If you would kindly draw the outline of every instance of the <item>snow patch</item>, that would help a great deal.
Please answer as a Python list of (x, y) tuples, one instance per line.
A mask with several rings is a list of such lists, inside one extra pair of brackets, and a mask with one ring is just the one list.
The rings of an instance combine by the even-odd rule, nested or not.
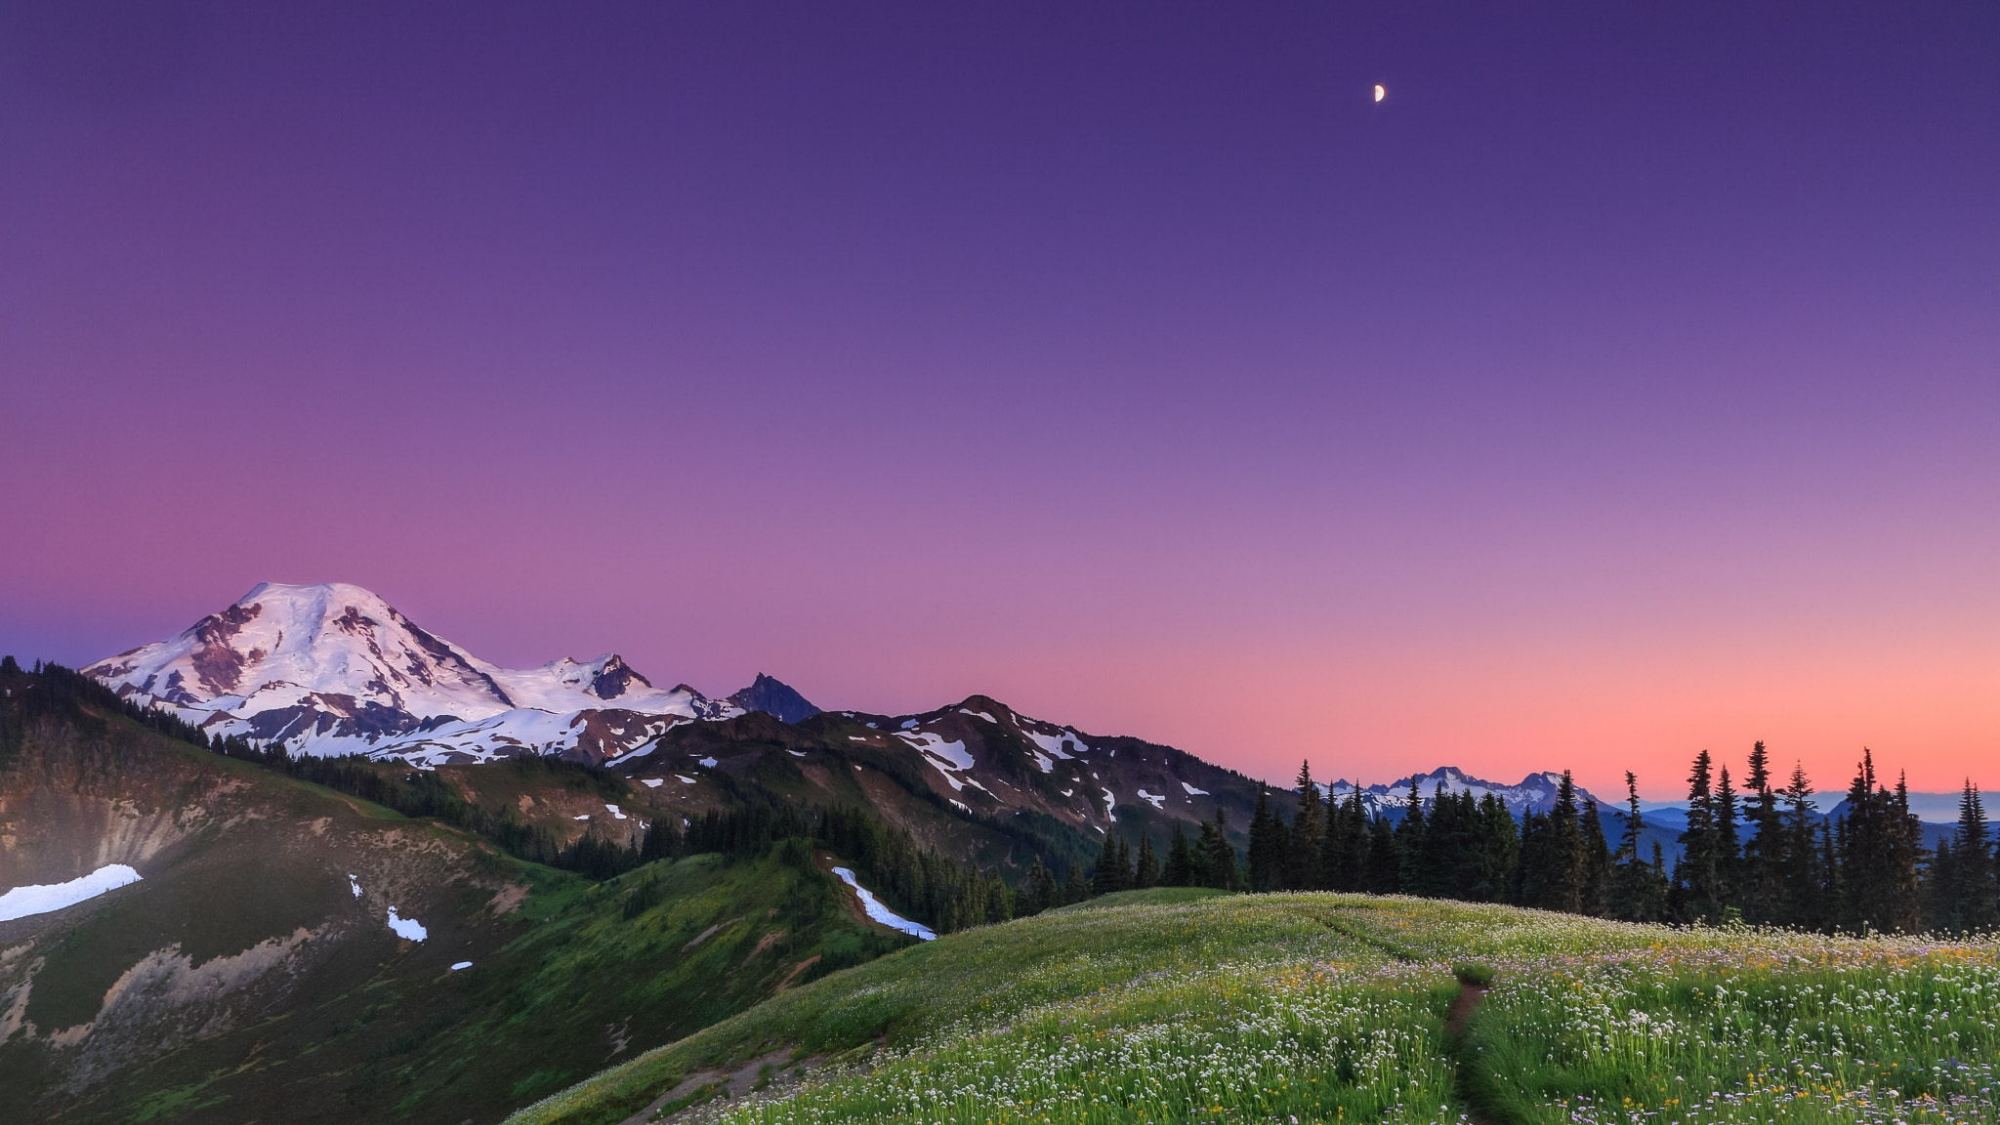
[(1209, 795), (1209, 791), (1194, 786), (1183, 781), (1181, 784), (1189, 796)]
[(935, 932), (919, 923), (906, 919), (895, 913), (883, 904), (869, 891), (860, 885), (851, 869), (844, 867), (835, 867), (832, 872), (856, 892), (866, 914), (873, 921), (925, 941), (936, 940)]
[(658, 788), (664, 783), (662, 778), (643, 778), (639, 780), (641, 784), (649, 788)]
[(1157, 809), (1162, 808), (1165, 797), (1162, 795), (1155, 795), (1150, 793), (1144, 788), (1137, 789), (1137, 796), (1141, 799), (1149, 802)]
[(33, 884), (16, 887), (0, 895), (0, 921), (9, 920), (56, 911), (101, 895), (140, 880), (141, 876), (129, 865), (113, 864), (100, 867), (88, 874), (62, 883), (41, 885)]
[(349, 872), (348, 877), (352, 894), (354, 898), (361, 898), (363, 893), (362, 887), (359, 885), (357, 877), (353, 874)]
[(1023, 728), (1022, 733), (1035, 742), (1041, 750), (1054, 758), (1068, 760), (1073, 757), (1072, 751), (1079, 753), (1087, 752), (1089, 748), (1075, 731), (1062, 729), (1052, 734), (1032, 729)]
[(400, 937), (415, 942), (421, 942), (427, 939), (427, 928), (416, 919), (400, 917), (396, 906), (389, 906), (387, 917), (387, 926)]
[(471, 961), (462, 961), (451, 964), (450, 971), (454, 972), (458, 972), (472, 967), (474, 963)]
[(697, 784), (696, 779), (685, 775), (676, 775), (677, 779), (683, 783), (689, 785)]
[(959, 713), (983, 720), (997, 725), (998, 721), (995, 717), (988, 713), (980, 711), (974, 711), (960, 707)]
[(629, 818), (620, 810), (619, 805), (607, 803), (605, 806), (608, 812), (610, 812), (616, 820), (624, 820)]
[(707, 768), (715, 768), (718, 764), (718, 760), (712, 757), (703, 757), (697, 764)]

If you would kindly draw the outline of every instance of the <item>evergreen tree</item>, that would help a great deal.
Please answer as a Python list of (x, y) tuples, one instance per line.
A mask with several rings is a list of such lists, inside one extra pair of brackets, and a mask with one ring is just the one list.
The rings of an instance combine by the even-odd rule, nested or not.
[(1716, 859), (1718, 874), (1717, 896), (1726, 911), (1740, 908), (1739, 880), (1741, 862), (1738, 800), (1728, 766), (1721, 769), (1714, 800), (1714, 821), (1716, 836)]
[(1519, 859), (1519, 835), (1515, 820), (1503, 802), (1490, 791), (1482, 797), (1478, 807), (1479, 834), (1478, 847), (1478, 875), (1469, 897), (1476, 901), (1495, 902), (1506, 901), (1511, 887), (1513, 874)]
[[(1994, 856), (1981, 794), (1977, 787), (1967, 778), (1961, 797), (1959, 820), (1950, 843), (1952, 876), (1949, 881), (1953, 899), (1949, 928), (1962, 932), (1980, 932), (2000, 925), (2000, 887), (1996, 887)], [(1940, 843), (1938, 866), (1945, 864), (1946, 846)]]
[(1814, 790), (1801, 765), (1796, 763), (1784, 792), (1784, 806), (1780, 852), (1774, 859), (1778, 869), (1781, 892), (1774, 897), (1779, 904), (1774, 920), (1785, 925), (1814, 929), (1823, 928), (1829, 924), (1820, 852), (1814, 826)]
[(1510, 883), (1509, 900), (1519, 906), (1541, 906), (1553, 896), (1548, 884), (1549, 874), (1552, 868), (1549, 820), (1545, 814), (1530, 809), (1522, 815), (1520, 826), (1519, 858)]
[(1747, 919), (1759, 923), (1780, 921), (1782, 910), (1783, 865), (1785, 853), (1783, 825), (1778, 810), (1778, 792), (1774, 789), (1765, 743), (1760, 740), (1754, 743), (1748, 760), (1749, 770), (1746, 780), (1747, 802), (1743, 811), (1749, 827), (1749, 836), (1744, 846), (1737, 887), (1739, 899)]
[(1038, 853), (1033, 859), (1019, 899), (1018, 912), (1022, 915), (1033, 915), (1059, 904), (1058, 888), (1052, 875)]
[(1203, 824), (1195, 855), (1198, 871), (1197, 879), (1200, 885), (1229, 890), (1237, 889), (1240, 883), (1236, 852), (1228, 840), (1225, 812), (1218, 808), (1214, 821)]
[(1358, 786), (1336, 808), (1329, 802), (1328, 822), (1322, 854), (1322, 886), (1333, 890), (1353, 892), (1369, 889), (1369, 820)]
[(1131, 881), (1131, 872), (1127, 862), (1125, 848), (1120, 838), (1114, 834), (1109, 834), (1105, 839), (1096, 865), (1092, 883), (1092, 893), (1100, 895), (1128, 889)]
[(1925, 904), (1929, 930), (1935, 932), (1960, 932), (1957, 865), (1951, 838), (1939, 841), (1927, 870), (1925, 885)]
[(1287, 835), (1281, 873), (1283, 885), (1292, 889), (1312, 889), (1320, 887), (1320, 856), (1325, 828), (1322, 804), (1318, 788), (1312, 778), (1309, 761), (1302, 761), (1296, 784), (1299, 797), (1299, 810)]
[(1572, 776), (1566, 770), (1560, 780), (1556, 801), (1548, 814), (1529, 813), (1523, 820), (1520, 867), (1515, 901), (1528, 906), (1575, 913), (1583, 911), (1586, 879), (1586, 856), (1585, 839)]
[(1870, 753), (1867, 748), (1850, 788), (1842, 819), (1837, 873), (1842, 883), (1840, 922), (1849, 931), (1911, 932), (1920, 927), (1922, 899), (1918, 870), (1921, 853), (1921, 826), (1909, 810), (1906, 785), (1901, 782), (1893, 793), (1880, 785)]
[(1160, 861), (1151, 843), (1150, 834), (1142, 836), (1140, 846), (1134, 866), (1133, 885), (1135, 889), (1146, 889), (1159, 885), (1161, 874)]
[(1370, 818), (1369, 825), (1364, 889), (1374, 894), (1394, 894), (1402, 890), (1401, 876), (1402, 866), (1398, 837), (1387, 819), (1379, 816)]
[(1090, 884), (1086, 881), (1082, 866), (1073, 863), (1061, 892), (1062, 904), (1072, 904), (1083, 901), (1091, 895)]
[(1891, 922), (1895, 932), (1910, 933), (1920, 931), (1923, 919), (1922, 885), (1920, 870), (1926, 855), (1921, 822), (1911, 809), (1906, 774), (1899, 772), (1898, 783), (1893, 795), (1892, 872), (1894, 877)]
[(1665, 886), (1656, 882), (1656, 871), (1639, 854), (1645, 824), (1637, 791), (1635, 774), (1627, 770), (1628, 799), (1624, 825), (1617, 848), (1613, 855), (1608, 905), (1610, 915), (1621, 920), (1645, 922), (1658, 921), (1664, 908)]
[(1402, 865), (1397, 884), (1405, 893), (1420, 894), (1425, 882), (1421, 868), (1424, 857), (1424, 838), (1427, 826), (1417, 777), (1413, 775), (1410, 780), (1405, 815), (1395, 831), (1398, 854)]
[(1168, 856), (1161, 875), (1161, 885), (1175, 887), (1196, 885), (1196, 867), (1193, 852), (1182, 826), (1176, 824), (1169, 846)]
[(1684, 851), (1675, 869), (1670, 899), (1675, 916), (1684, 921), (1712, 921), (1720, 918), (1722, 910), (1722, 843), (1715, 821), (1715, 798), (1712, 787), (1712, 757), (1705, 748), (1696, 757), (1689, 779), (1687, 826), (1680, 838)]
[(1248, 889), (1254, 892), (1273, 891), (1286, 885), (1288, 856), (1282, 825), (1270, 810), (1268, 796), (1264, 787), (1260, 786), (1257, 801), (1250, 826), (1247, 854), (1248, 872)]
[(1582, 820), (1582, 854), (1580, 894), (1582, 912), (1594, 916), (1604, 916), (1608, 910), (1610, 875), (1610, 857), (1596, 802), (1590, 800), (1585, 802)]

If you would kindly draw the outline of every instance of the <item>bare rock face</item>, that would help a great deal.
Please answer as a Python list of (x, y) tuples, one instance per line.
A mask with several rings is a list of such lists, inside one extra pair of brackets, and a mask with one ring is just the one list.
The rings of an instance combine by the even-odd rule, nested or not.
[(751, 684), (728, 697), (730, 702), (747, 711), (756, 711), (771, 715), (787, 723), (796, 723), (820, 714), (821, 710), (790, 686), (767, 674), (759, 673)]

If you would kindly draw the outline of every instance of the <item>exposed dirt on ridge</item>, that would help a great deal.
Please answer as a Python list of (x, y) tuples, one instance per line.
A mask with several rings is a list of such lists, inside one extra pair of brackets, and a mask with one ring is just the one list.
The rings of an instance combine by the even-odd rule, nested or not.
[[(718, 1100), (739, 1098), (767, 1081), (797, 1082), (821, 1063), (821, 1055), (794, 1060), (792, 1050), (782, 1048), (751, 1059), (731, 1070), (705, 1069), (690, 1074), (623, 1123), (627, 1125), (645, 1125), (657, 1121), (690, 1121)], [(713, 1092), (709, 1097), (663, 1117), (656, 1117), (663, 1108), (701, 1093), (713, 1086)]]

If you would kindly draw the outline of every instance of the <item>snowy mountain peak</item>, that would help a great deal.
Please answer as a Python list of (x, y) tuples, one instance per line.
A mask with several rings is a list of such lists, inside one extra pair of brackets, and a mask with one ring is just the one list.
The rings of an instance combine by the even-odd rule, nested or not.
[(85, 669), (123, 693), (179, 706), (229, 710), (271, 710), (293, 706), (309, 696), (334, 696), (374, 703), (417, 714), (486, 715), (512, 705), (504, 690), (465, 653), (419, 628), (377, 595), (352, 584), (295, 585), (265, 582), (218, 613), (208, 615), (173, 638), (135, 649)]
[[(169, 638), (91, 665), (84, 670), (136, 703), (166, 706), (206, 730), (284, 744), (301, 753), (404, 753), (413, 745), (434, 745), (451, 723), (471, 724), (483, 731), (497, 715), (516, 717), (499, 725), (535, 734), (531, 740), (488, 739), (509, 748), (566, 749), (587, 728), (583, 713), (610, 710), (670, 718), (726, 718), (741, 711), (686, 687), (661, 692), (614, 652), (590, 661), (560, 660), (527, 671), (497, 667), (426, 631), (373, 592), (345, 582), (304, 585), (264, 582), (224, 609)], [(651, 728), (628, 722), (621, 725), (635, 732)]]
[[(1401, 810), (1407, 807), (1409, 790), (1414, 783), (1423, 801), (1429, 803), (1440, 790), (1446, 794), (1471, 793), (1476, 800), (1491, 794), (1518, 816), (1531, 812), (1545, 812), (1554, 807), (1562, 776), (1554, 772), (1530, 773), (1517, 785), (1504, 785), (1470, 775), (1455, 766), (1444, 766), (1430, 771), (1413, 774), (1392, 782), (1364, 786), (1342, 779), (1322, 788), (1333, 798), (1341, 801), (1358, 792), (1364, 806), (1373, 811)], [(1575, 794), (1579, 805), (1594, 798), (1579, 787)]]

